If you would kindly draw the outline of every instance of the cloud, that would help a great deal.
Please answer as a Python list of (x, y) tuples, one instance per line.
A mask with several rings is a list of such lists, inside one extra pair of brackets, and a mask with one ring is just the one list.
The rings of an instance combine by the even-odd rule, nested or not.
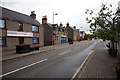
[(55, 23), (59, 23), (62, 22), (64, 26), (65, 26), (67, 22), (69, 22), (71, 26), (75, 26), (76, 24), (77, 28), (78, 28), (82, 26), (83, 28), (81, 29), (86, 30), (90, 29), (89, 26), (89, 24), (87, 24), (85, 18), (89, 15), (85, 15), (85, 10), (87, 9), (91, 9), (97, 13), (100, 8), (102, 3), (114, 4), (113, 5), (113, 9), (114, 11), (116, 7), (117, 8), (119, 0), (2, 0), (2, 6), (6, 7), (13, 10), (20, 12), (25, 14), (30, 15), (30, 12), (34, 10), (37, 16), (37, 20), (39, 20), (39, 22), (42, 22), (42, 16), (47, 15), (48, 21), (50, 23), (52, 23), (53, 17), (53, 12), (57, 12), (59, 14), (55, 16)]

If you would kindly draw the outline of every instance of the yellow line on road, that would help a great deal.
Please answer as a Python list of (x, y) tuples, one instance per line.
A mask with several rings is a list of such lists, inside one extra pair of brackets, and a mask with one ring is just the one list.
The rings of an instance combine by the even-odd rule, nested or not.
[(84, 61), (76, 72), (72, 77), (71, 80), (73, 80), (76, 76), (80, 70), (87, 60), (91, 54), (91, 52), (90, 52), (87, 57), (86, 57)]

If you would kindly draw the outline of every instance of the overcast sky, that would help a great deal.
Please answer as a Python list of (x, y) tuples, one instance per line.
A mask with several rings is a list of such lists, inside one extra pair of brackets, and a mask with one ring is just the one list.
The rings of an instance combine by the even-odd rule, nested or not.
[[(0, 2), (0, 6), (17, 11), (24, 14), (30, 15), (31, 13), (31, 11), (35, 11), (35, 12), (37, 16), (37, 20), (41, 23), (42, 23), (42, 16), (46, 15), (48, 20), (48, 23), (53, 23), (53, 15), (51, 14), (56, 13), (57, 13), (59, 14), (54, 16), (54, 21), (55, 19), (54, 23), (56, 23), (60, 24), (60, 22), (62, 22), (64, 26), (65, 26), (68, 21), (71, 27), (76, 26), (78, 29), (86, 31), (90, 29), (88, 24), (86, 23), (86, 19), (87, 15), (85, 13), (86, 9), (91, 9), (95, 12), (97, 12), (100, 8), (102, 4), (102, 3), (106, 3), (114, 5), (113, 6), (113, 10), (115, 10), (118, 6), (118, 4), (119, 0), (0, 0), (3, 2)], [(83, 28), (80, 28), (81, 27)]]

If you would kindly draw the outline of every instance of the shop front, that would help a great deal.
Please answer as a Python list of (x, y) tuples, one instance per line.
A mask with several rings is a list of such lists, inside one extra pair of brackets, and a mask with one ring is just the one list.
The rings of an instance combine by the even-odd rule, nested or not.
[(61, 44), (66, 43), (66, 35), (61, 35)]
[[(11, 31), (11, 30), (7, 30), (7, 38), (13, 39), (12, 38), (14, 39), (15, 37), (17, 40), (10, 43), (13, 43), (13, 44), (18, 44), (13, 46), (15, 46), (15, 49), (16, 49), (16, 53), (24, 53), (24, 52), (29, 52), (30, 51), (30, 43), (28, 44), (26, 43), (26, 38), (27, 38), (27, 40), (31, 40), (31, 38), (33, 38), (33, 33), (32, 32)], [(10, 42), (10, 41), (7, 41), (7, 42)], [(16, 42), (17, 41), (17, 43)], [(9, 40), (9, 39), (8, 39)], [(8, 43), (9, 44), (9, 43)], [(9, 45), (8, 45), (9, 46)]]

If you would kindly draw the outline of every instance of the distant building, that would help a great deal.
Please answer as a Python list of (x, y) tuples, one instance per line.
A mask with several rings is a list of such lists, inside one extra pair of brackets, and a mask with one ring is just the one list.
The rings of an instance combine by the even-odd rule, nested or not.
[(68, 35), (66, 27), (63, 27), (62, 23), (60, 23), (60, 25), (54, 28), (56, 29), (54, 30), (55, 36), (55, 44), (59, 44), (66, 43), (68, 42), (68, 38), (67, 35)]
[(70, 26), (69, 27), (69, 22), (68, 24), (67, 22), (66, 27), (68, 34), (68, 43), (69, 41), (69, 40), (73, 40), (74, 37), (73, 36), (74, 33), (73, 32), (74, 29)]
[(43, 46), (44, 44), (44, 35), (43, 37), (44, 33), (43, 34), (44, 29), (43, 27), (36, 19), (36, 15), (34, 11), (32, 11), (30, 16), (14, 11), (1, 7), (0, 6), (0, 10), (2, 10), (2, 16), (0, 16), (0, 32), (2, 32), (2, 34), (0, 36), (0, 45), (2, 46), (2, 50), (3, 52), (5, 51), (9, 51), (16, 50), (16, 45), (20, 45), (24, 44), (32, 46)]
[(73, 28), (73, 41), (79, 41), (80, 37), (79, 29), (78, 28), (77, 30), (75, 25)]
[(53, 24), (47, 23), (47, 19), (45, 15), (42, 20), (42, 23), (44, 27), (44, 42), (45, 46), (52, 45), (61, 44), (62, 43), (66, 43), (68, 39), (67, 36), (67, 31), (65, 27), (64, 28), (62, 24), (61, 23), (59, 27), (57, 24)]
[(70, 39), (74, 41), (79, 41), (80, 38), (79, 29), (76, 29), (76, 26), (73, 27), (69, 26), (69, 23), (67, 23), (66, 28), (67, 28), (68, 36), (68, 42)]
[(80, 38), (83, 39), (84, 39), (85, 33), (85, 31), (80, 31)]

